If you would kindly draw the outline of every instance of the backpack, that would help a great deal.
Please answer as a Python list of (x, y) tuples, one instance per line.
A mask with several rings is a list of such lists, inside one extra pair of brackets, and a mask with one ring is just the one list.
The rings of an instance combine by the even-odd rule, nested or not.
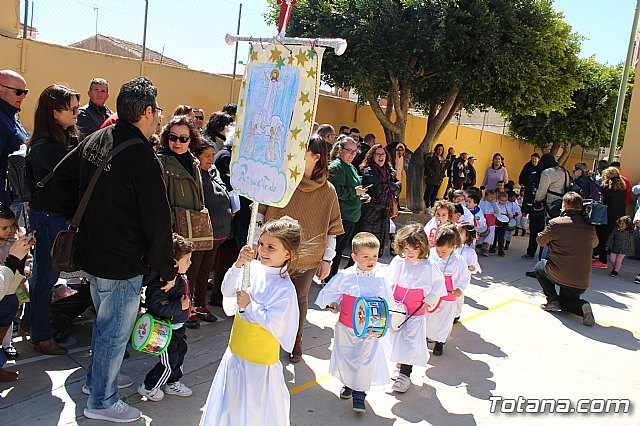
[(28, 202), (30, 197), (25, 194), (26, 162), (25, 163), (26, 147), (21, 147), (21, 150), (16, 151), (8, 156), (7, 171), (7, 180), (13, 201), (18, 202)]
[(581, 186), (577, 184), (577, 180), (571, 187), (571, 190), (576, 192), (580, 194), (584, 200), (592, 200), (596, 202), (602, 202), (602, 191), (600, 185), (597, 184), (593, 178), (589, 177), (585, 177), (588, 183), (588, 187), (589, 188), (585, 189)]

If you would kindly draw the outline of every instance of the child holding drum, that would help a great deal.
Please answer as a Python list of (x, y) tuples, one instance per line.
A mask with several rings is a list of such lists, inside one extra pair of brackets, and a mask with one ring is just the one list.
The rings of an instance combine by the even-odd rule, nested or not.
[[(255, 260), (255, 251), (248, 245), (242, 248), (236, 262), (227, 272), (222, 283), (223, 307), (228, 315), (235, 315), (229, 345), (220, 363), (209, 392), (200, 425), (230, 426), (247, 425), (256, 426), (289, 425), (290, 398), (279, 358), (281, 345), (286, 352), (292, 352), (297, 335), (299, 314), (296, 291), (289, 274), (294, 273), (301, 244), (301, 227), (296, 221), (284, 219), (270, 221), (263, 226), (258, 242), (259, 260)], [(244, 290), (242, 267), (250, 266), (250, 287)]]
[(446, 295), (441, 298), (439, 306), (434, 312), (427, 316), (426, 325), (426, 334), (428, 339), (435, 342), (433, 353), (436, 357), (442, 355), (444, 345), (451, 332), (457, 308), (457, 298), (461, 297), (470, 282), (470, 276), (468, 272), (468, 265), (461, 255), (454, 250), (461, 245), (460, 236), (455, 225), (445, 225), (436, 232), (436, 251), (437, 255), (430, 259), (437, 275), (443, 278), (446, 286)]
[(444, 277), (428, 260), (429, 244), (427, 235), (421, 224), (409, 224), (398, 231), (394, 243), (394, 250), (400, 254), (392, 260), (387, 271), (387, 279), (392, 284), (395, 303), (390, 306), (391, 318), (390, 340), (392, 349), (389, 357), (391, 361), (400, 364), (400, 373), (391, 389), (404, 394), (411, 386), (410, 375), (414, 365), (426, 367), (428, 359), (428, 354), (425, 342), (425, 315), (427, 308), (431, 309), (436, 306), (440, 298), (447, 295)]
[[(138, 393), (151, 401), (157, 402), (163, 399), (166, 394), (188, 397), (192, 395), (192, 390), (180, 382), (182, 375), (182, 366), (187, 349), (185, 329), (184, 325), (189, 315), (190, 303), (189, 288), (186, 274), (191, 262), (191, 255), (194, 248), (193, 244), (178, 234), (173, 233), (173, 253), (178, 265), (178, 273), (173, 285), (160, 281), (159, 276), (151, 281), (147, 286), (146, 293), (147, 312), (155, 318), (171, 321), (171, 337), (168, 347), (159, 356), (159, 361), (146, 376), (144, 382), (139, 385)], [(164, 391), (160, 388), (164, 387)]]
[[(465, 222), (457, 223), (457, 229), (460, 235), (461, 243), (461, 247), (456, 248), (456, 252), (466, 261), (469, 276), (481, 272), (481, 268), (479, 264), (477, 254), (474, 248), (474, 244), (477, 234), (476, 230), (473, 224)], [(464, 303), (464, 295), (462, 295), (456, 299), (456, 314), (453, 322), (454, 324), (458, 322)]]
[[(341, 312), (334, 331), (334, 344), (329, 367), (330, 373), (341, 381), (344, 385), (340, 393), (340, 399), (353, 398), (353, 411), (366, 412), (365, 402), (366, 394), (371, 385), (387, 385), (390, 381), (383, 348), (379, 338), (384, 332), (368, 336), (358, 337), (354, 329), (354, 307), (359, 298), (380, 298), (390, 302), (393, 297), (385, 279), (376, 267), (378, 261), (379, 241), (372, 233), (360, 232), (352, 238), (352, 256), (355, 265), (340, 271), (320, 292), (315, 303), (322, 308), (329, 307), (333, 313)], [(382, 319), (386, 328), (387, 318)]]

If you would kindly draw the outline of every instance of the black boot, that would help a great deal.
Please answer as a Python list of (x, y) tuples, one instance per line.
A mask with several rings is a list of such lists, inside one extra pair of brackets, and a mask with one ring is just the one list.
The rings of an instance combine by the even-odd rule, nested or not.
[(433, 353), (434, 356), (441, 356), (443, 353), (443, 347), (444, 343), (439, 342), (435, 342)]
[(505, 241), (504, 248), (504, 250), (508, 250), (509, 249), (510, 241)]

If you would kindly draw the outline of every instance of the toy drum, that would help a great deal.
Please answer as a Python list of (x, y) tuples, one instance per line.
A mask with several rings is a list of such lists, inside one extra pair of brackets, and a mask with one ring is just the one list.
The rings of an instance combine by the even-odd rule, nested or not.
[(388, 323), (389, 311), (387, 303), (383, 298), (372, 298), (358, 297), (354, 305), (353, 316), (353, 327), (355, 335), (360, 338), (367, 336), (376, 337), (381, 337), (386, 334), (388, 327)]
[(517, 226), (517, 219), (515, 218), (511, 218), (508, 223), (506, 229), (508, 231), (514, 231)]
[(148, 314), (144, 314), (139, 318), (134, 327), (132, 335), (132, 345), (135, 350), (155, 355), (159, 355), (163, 353), (169, 345), (172, 333), (172, 328), (170, 322), (160, 320)]
[(496, 216), (496, 227), (505, 227), (508, 225), (509, 221), (508, 215), (500, 214)]
[(390, 309), (390, 326), (393, 331), (399, 331), (402, 325), (406, 319), (409, 314), (407, 308), (405, 304), (401, 302), (395, 302), (395, 306), (394, 309)]

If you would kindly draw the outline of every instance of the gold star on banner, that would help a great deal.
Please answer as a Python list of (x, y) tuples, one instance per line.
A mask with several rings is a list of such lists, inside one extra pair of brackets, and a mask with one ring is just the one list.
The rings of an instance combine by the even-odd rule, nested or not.
[(295, 56), (291, 55), (288, 58), (288, 65), (292, 66), (295, 60)]
[(298, 166), (297, 166), (293, 169), (289, 168), (290, 174), (291, 179), (297, 180), (297, 179), (300, 174), (300, 172), (298, 172)]
[(304, 151), (306, 151), (307, 147), (307, 144), (304, 142), (300, 142), (299, 144), (299, 148)]
[(241, 99), (239, 105), (241, 107), (245, 106), (244, 105), (244, 99)]
[(236, 131), (236, 140), (239, 140), (240, 138), (240, 131), (239, 127)]
[(287, 159), (289, 162), (293, 161), (294, 157), (294, 155), (292, 154), (288, 154), (287, 157)]
[(301, 91), (301, 95), (299, 100), (302, 104), (304, 106), (305, 104), (310, 102), (309, 98), (309, 94), (311, 93), (307, 92)]
[(315, 57), (316, 53), (315, 51), (310, 49), (310, 50), (307, 51), (307, 56), (309, 59), (313, 59)]
[(280, 69), (285, 65), (284, 62), (284, 58), (279, 58), (276, 63), (276, 64), (275, 68)]
[(307, 60), (308, 60), (303, 50), (300, 50), (299, 54), (297, 56), (296, 54), (297, 63), (298, 65), (302, 64), (302, 66), (304, 66)]
[(282, 50), (281, 52), (277, 47), (274, 47), (270, 52), (270, 61), (275, 62), (277, 62), (280, 58), (282, 54)]
[(307, 72), (307, 77), (315, 79), (316, 77), (316, 73), (315, 68), (311, 67)]
[(308, 111), (304, 113), (305, 119), (304, 121), (307, 122), (311, 123), (313, 118), (313, 114), (311, 110), (308, 110)]
[(243, 79), (242, 84), (243, 89), (247, 89), (246, 88), (247, 83), (245, 79), (244, 81)]
[(258, 59), (258, 53), (255, 49), (251, 54), (250, 59), (252, 61), (257, 61)]
[(302, 130), (297, 127), (294, 129), (290, 129), (290, 133), (291, 133), (293, 139), (296, 140), (298, 136), (301, 131)]

